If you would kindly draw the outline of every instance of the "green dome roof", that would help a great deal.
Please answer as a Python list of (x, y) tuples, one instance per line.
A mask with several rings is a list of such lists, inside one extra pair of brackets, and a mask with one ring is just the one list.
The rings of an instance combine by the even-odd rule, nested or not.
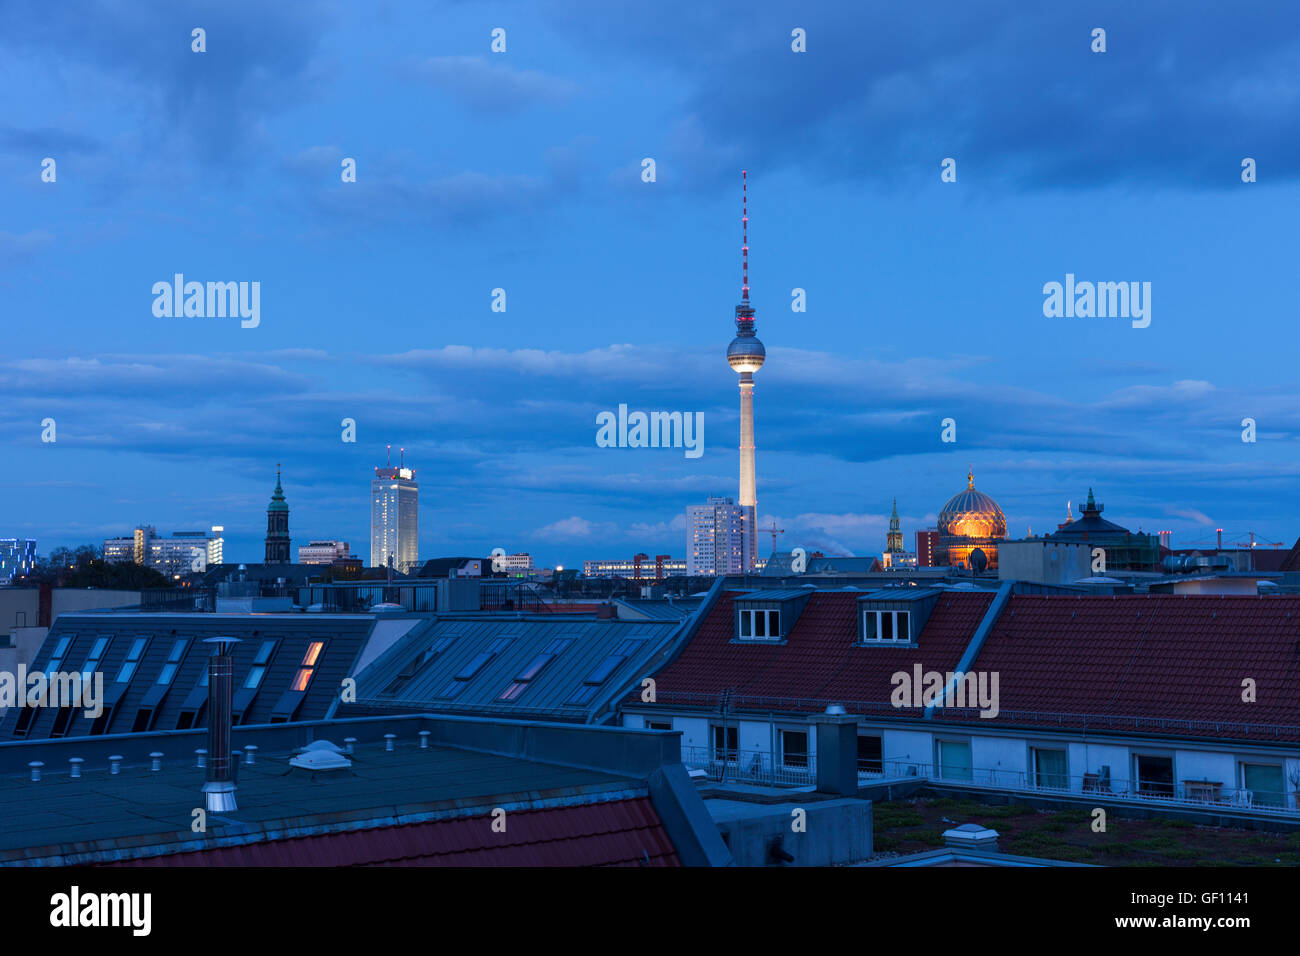
[(280, 473), (277, 469), (277, 483), (268, 508), (268, 512), (288, 512), (289, 509), (286, 503), (280, 480)]

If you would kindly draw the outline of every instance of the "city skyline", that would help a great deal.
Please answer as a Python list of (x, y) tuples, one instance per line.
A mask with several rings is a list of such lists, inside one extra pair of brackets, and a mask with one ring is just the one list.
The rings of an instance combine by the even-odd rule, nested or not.
[[(269, 467), (285, 462), (295, 539), (366, 540), (359, 484), (387, 437), (400, 437), (427, 487), (420, 555), (529, 551), (543, 567), (640, 552), (681, 554), (686, 506), (735, 493), (736, 394), (720, 374), (721, 312), (735, 301), (735, 171), (754, 178), (755, 290), (769, 360), (762, 386), (763, 515), (786, 530), (779, 543), (836, 553), (879, 553), (896, 495), (905, 539), (933, 523), (970, 464), (1006, 514), (1009, 536), (1055, 527), (1091, 486), (1133, 530), (1172, 530), (1175, 545), (1246, 538), (1291, 544), (1300, 421), (1286, 348), (1290, 235), (1300, 129), (1286, 72), (1296, 10), (1100, 5), (1113, 42), (1104, 57), (1091, 53), (1075, 13), (980, 11), (800, 12), (810, 53), (792, 55), (788, 10), (752, 4), (742, 26), (722, 11), (695, 11), (688, 31), (668, 30), (673, 8), (601, 14), (583, 2), (509, 14), (509, 52), (490, 53), (485, 13), (450, 7), (435, 38), (408, 12), (385, 7), (372, 23), (342, 23), (324, 6), (272, 12), (237, 2), (209, 15), (211, 76), (195, 73), (188, 45), (167, 46), (169, 31), (188, 38), (193, 12), (169, 10), (112, 24), (119, 43), (101, 46), (106, 14), (91, 12), (72, 30), (57, 11), (32, 8), (1, 45), (11, 65), (14, 110), (0, 134), (6, 224), (0, 228), (0, 281), (16, 323), (0, 372), (0, 433), (11, 452), (0, 535), (37, 539), (42, 553), (122, 534), (142, 520), (177, 530), (223, 522), (230, 560), (258, 559)], [(709, 420), (704, 454), (596, 447), (594, 414), (618, 406), (699, 410)], [(153, 286), (178, 274), (200, 281), (260, 282), (260, 322), (155, 316)], [(1067, 280), (1151, 282), (1149, 328), (1114, 319), (1047, 317), (1043, 286)], [(50, 86), (38, 63), (56, 51), (77, 64), (79, 84)], [(41, 182), (43, 158), (58, 160), (58, 181)], [(1243, 157), (1258, 162), (1258, 182), (1242, 182)], [(356, 159), (356, 183), (340, 181), (340, 162)], [(1241, 441), (1245, 418), (1258, 422), (1257, 443)], [(1049, 91), (1067, 63), (1069, 96)], [(791, 312), (793, 289), (805, 290), (807, 312)], [(57, 421), (57, 442), (41, 441), (44, 419)], [(956, 443), (940, 441), (946, 418), (956, 421)], [(956, 182), (940, 179), (947, 157), (956, 158)], [(657, 180), (642, 180), (644, 158), (656, 160)]]

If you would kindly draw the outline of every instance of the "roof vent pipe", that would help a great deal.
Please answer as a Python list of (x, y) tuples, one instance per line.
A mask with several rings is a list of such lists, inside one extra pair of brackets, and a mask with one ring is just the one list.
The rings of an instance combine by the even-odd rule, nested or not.
[(208, 751), (202, 748), (195, 749), (196, 759), (196, 767), (201, 769), (206, 767), (206, 758)]
[(208, 734), (206, 781), (203, 787), (207, 811), (211, 813), (227, 813), (237, 810), (235, 795), (236, 788), (231, 771), (231, 737), (233, 681), (233, 646), (240, 641), (235, 637), (221, 636), (206, 639), (204, 643), (214, 645), (214, 652), (209, 659)]
[(84, 758), (75, 757), (69, 758), (70, 768), (70, 777), (76, 779), (81, 777), (81, 766), (84, 762)]
[(257, 750), (259, 749), (257, 745), (253, 744), (248, 744), (243, 748), (246, 755), (245, 763), (248, 765), (254, 765)]
[(110, 774), (115, 775), (120, 773), (121, 762), (123, 758), (121, 755), (112, 755), (109, 757), (110, 763)]
[(161, 771), (162, 767), (161, 762), (164, 755), (162, 752), (155, 751), (150, 753), (151, 763), (150, 771), (155, 772)]
[(28, 765), (31, 771), (31, 782), (39, 782), (41, 778), (41, 769), (45, 764), (41, 761), (31, 761)]

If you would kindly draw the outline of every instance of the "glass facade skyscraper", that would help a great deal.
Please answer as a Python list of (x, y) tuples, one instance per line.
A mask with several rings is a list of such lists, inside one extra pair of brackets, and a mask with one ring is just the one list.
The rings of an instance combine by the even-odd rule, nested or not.
[(418, 568), (418, 484), (414, 478), (414, 470), (404, 467), (376, 468), (372, 485), (371, 543), (370, 566), (375, 567), (388, 567), (390, 560), (395, 570), (408, 573)]

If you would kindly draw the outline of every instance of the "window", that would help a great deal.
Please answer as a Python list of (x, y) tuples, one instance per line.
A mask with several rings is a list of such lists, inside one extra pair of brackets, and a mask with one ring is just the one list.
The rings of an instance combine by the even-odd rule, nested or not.
[(557, 639), (549, 644), (542, 653), (535, 656), (516, 676), (514, 680), (502, 693), (498, 699), (504, 701), (512, 701), (518, 698), (527, 688), (532, 680), (572, 642), (568, 639)]
[(129, 683), (136, 670), (148, 644), (148, 638), (140, 637), (135, 640), (128, 652), (126, 659), (119, 670), (115, 679), (115, 683)]
[(261, 645), (243, 685), (243, 690), (254, 690), (259, 687), (267, 669), (272, 655), (278, 642), (274, 640), (266, 640)]
[(741, 609), (739, 613), (739, 634), (741, 640), (779, 640), (781, 636), (780, 625), (780, 610), (761, 610)]
[(83, 681), (88, 681), (101, 662), (111, 642), (111, 637), (101, 637), (96, 640), (88, 657), (81, 669)]
[(783, 766), (797, 768), (807, 768), (809, 763), (808, 756), (808, 733), (804, 731), (781, 730), (779, 735), (781, 746), (781, 758)]
[(440, 698), (456, 698), (483, 667), (510, 646), (513, 641), (512, 636), (494, 640), (487, 650), (476, 654), (442, 689), (436, 696)]
[(1243, 788), (1252, 792), (1252, 805), (1282, 806), (1285, 793), (1282, 767), (1278, 765), (1249, 764), (1243, 763), (1241, 767)]
[(882, 737), (872, 735), (858, 735), (857, 740), (857, 768), (859, 773), (869, 773), (876, 774), (883, 773), (882, 746)]
[(972, 780), (973, 776), (972, 771), (970, 745), (968, 741), (951, 741), (941, 740), (937, 744), (939, 770), (941, 778), (955, 780)]
[(299, 692), (305, 692), (309, 684), (316, 665), (324, 645), (323, 640), (310, 642), (299, 667), (291, 683), (291, 690)]
[(1065, 749), (1032, 748), (1034, 783), (1035, 787), (1044, 789), (1061, 790), (1070, 789), (1067, 773), (1067, 757)]
[(1134, 755), (1134, 766), (1138, 793), (1149, 796), (1160, 796), (1173, 797), (1174, 791), (1173, 758), (1166, 756), (1144, 755)]
[(862, 643), (875, 642), (910, 642), (910, 611), (873, 610), (865, 610), (864, 614)]
[[(189, 642), (186, 638), (175, 641), (156, 682), (157, 685), (170, 685)], [(205, 666), (203, 679), (205, 687), (207, 671)]]
[(644, 723), (645, 729), (661, 731), (672, 731), (672, 723), (671, 719), (664, 721), (651, 720), (646, 719)]
[(392, 695), (399, 692), (430, 662), (438, 658), (453, 643), (453, 637), (444, 637), (436, 638), (425, 651), (411, 660), (382, 691), (382, 695)]
[(625, 639), (616, 646), (611, 654), (602, 659), (588, 676), (583, 680), (583, 685), (576, 690), (566, 702), (567, 706), (584, 706), (594, 698), (600, 687), (609, 677), (631, 657), (644, 642), (643, 639)]
[(713, 759), (723, 761), (735, 761), (738, 756), (738, 727), (734, 726), (716, 726), (712, 727), (713, 749)]
[(60, 638), (51, 656), (47, 669), (47, 676), (51, 676), (56, 672), (60, 670), (75, 635), (68, 635)]

